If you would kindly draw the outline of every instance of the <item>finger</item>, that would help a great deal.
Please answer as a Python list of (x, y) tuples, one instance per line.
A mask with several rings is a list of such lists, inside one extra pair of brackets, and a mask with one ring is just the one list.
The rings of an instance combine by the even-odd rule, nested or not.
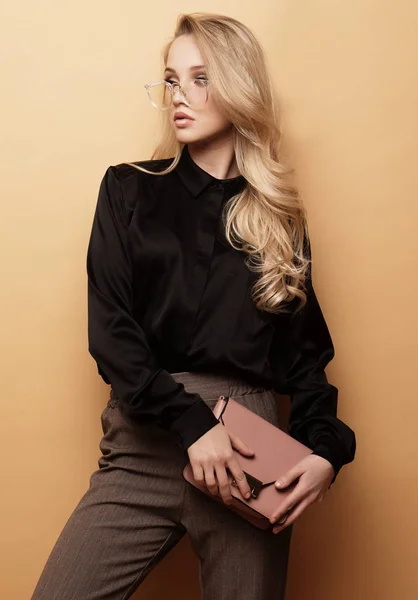
[(277, 480), (275, 483), (276, 488), (280, 489), (288, 487), (290, 484), (296, 480), (305, 472), (306, 468), (302, 468), (297, 466), (297, 465), (291, 469)]
[(199, 485), (204, 485), (205, 483), (204, 472), (201, 464), (190, 461), (193, 473), (193, 476), (197, 483), (201, 484)]
[(270, 517), (270, 521), (273, 522), (278, 521), (294, 507), (303, 500), (304, 500), (307, 495), (307, 490), (300, 490), (296, 488), (294, 490), (288, 497), (285, 504), (277, 508)]
[(246, 455), (251, 456), (255, 454), (253, 449), (237, 436), (233, 435), (234, 434), (229, 433), (229, 435), (232, 447), (234, 448), (244, 455)]
[(310, 499), (306, 498), (296, 506), (294, 508), (286, 520), (282, 525), (276, 524), (273, 528), (273, 533), (276, 533), (293, 524), (296, 520), (302, 513), (311, 503)]
[(232, 475), (235, 480), (239, 490), (244, 497), (248, 499), (251, 497), (251, 490), (247, 480), (243, 471), (235, 458), (233, 458), (228, 461), (227, 465)]
[(216, 464), (215, 467), (216, 476), (218, 484), (219, 492), (223, 501), (229, 505), (232, 501), (232, 497), (231, 493), (230, 484), (224, 464)]
[(205, 482), (206, 486), (210, 492), (214, 495), (217, 495), (218, 491), (218, 487), (217, 482), (214, 475), (213, 465), (204, 465), (204, 474)]

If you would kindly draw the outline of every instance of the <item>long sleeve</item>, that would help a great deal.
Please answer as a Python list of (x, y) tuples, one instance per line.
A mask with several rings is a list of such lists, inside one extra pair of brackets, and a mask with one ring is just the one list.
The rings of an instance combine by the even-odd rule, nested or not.
[(132, 268), (128, 247), (128, 221), (122, 186), (118, 179), (116, 167), (111, 166), (107, 170), (100, 185), (87, 253), (88, 297), (88, 339), (89, 351), (97, 363), (99, 373), (105, 382), (111, 385), (122, 404), (122, 409), (132, 419), (140, 423), (154, 422), (171, 433), (178, 444), (186, 450), (196, 440), (218, 422), (211, 409), (198, 394), (186, 392), (183, 384), (176, 381), (169, 372), (159, 365), (152, 351), (142, 328), (132, 313)]
[(331, 463), (335, 471), (331, 484), (333, 484), (342, 466), (353, 461), (356, 449), (356, 439), (353, 430), (337, 417), (337, 405), (338, 389), (328, 381), (324, 369), (334, 356), (334, 348), (327, 325), (313, 287), (312, 278), (310, 273), (307, 279), (307, 303), (300, 312), (294, 313), (286, 320), (279, 316), (269, 358), (276, 390), (281, 393), (290, 395), (291, 401), (288, 428), (288, 433), (312, 449), (314, 454), (324, 457)]

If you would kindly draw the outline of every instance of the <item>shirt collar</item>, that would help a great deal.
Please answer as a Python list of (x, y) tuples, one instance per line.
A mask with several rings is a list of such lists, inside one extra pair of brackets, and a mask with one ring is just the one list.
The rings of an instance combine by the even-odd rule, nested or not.
[(185, 144), (179, 161), (175, 169), (183, 183), (193, 197), (197, 197), (205, 188), (211, 184), (222, 188), (232, 195), (241, 192), (247, 182), (243, 175), (228, 179), (217, 179), (197, 165), (192, 159), (189, 152), (187, 143)]

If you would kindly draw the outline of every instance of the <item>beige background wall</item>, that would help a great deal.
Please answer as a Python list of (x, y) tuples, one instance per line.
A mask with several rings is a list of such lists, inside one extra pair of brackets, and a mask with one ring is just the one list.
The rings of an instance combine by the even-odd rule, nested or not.
[[(21, 0), (1, 7), (1, 216), (1, 457), (1, 597), (10, 600), (28, 599), (57, 535), (88, 485), (89, 476), (97, 466), (101, 411), (109, 395), (87, 350), (85, 253), (100, 180), (109, 164), (149, 157), (158, 121), (141, 85), (158, 75), (160, 46), (171, 36), (177, 14), (196, 10), (224, 12), (247, 23), (262, 40), (281, 95), (287, 144), (294, 158), (309, 214), (315, 265), (316, 288), (335, 343), (336, 356), (327, 373), (340, 390), (339, 413), (357, 432), (358, 451), (355, 463), (344, 468), (325, 503), (309, 507), (296, 524), (289, 567), (288, 600), (411, 600), (418, 597), (417, 565), (417, 441), (418, 437), (417, 358), (418, 80), (418, 5), (414, 1), (358, 0), (259, 2), (218, 1), (98, 2), (25, 2)], [(135, 596), (146, 600), (166, 597), (160, 574), (168, 575), (171, 598), (198, 599), (197, 563), (186, 537), (152, 573)], [(191, 569), (191, 584), (185, 574), (185, 565)]]

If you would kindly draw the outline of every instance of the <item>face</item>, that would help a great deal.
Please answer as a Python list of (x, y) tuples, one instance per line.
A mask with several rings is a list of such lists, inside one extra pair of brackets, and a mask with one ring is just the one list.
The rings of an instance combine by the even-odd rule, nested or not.
[[(177, 88), (173, 97), (173, 103), (169, 110), (170, 120), (179, 142), (186, 144), (203, 141), (211, 141), (231, 135), (232, 125), (223, 115), (214, 100), (214, 95), (211, 91), (210, 83), (207, 89), (208, 98), (206, 103), (197, 106), (192, 103), (188, 105), (181, 92)], [(204, 62), (193, 35), (182, 35), (174, 40), (169, 51), (166, 67), (173, 70), (164, 71), (164, 79), (181, 84), (185, 83), (186, 91), (194, 86), (199, 85), (199, 81), (195, 82), (194, 79), (201, 80), (206, 78), (206, 70), (201, 67), (197, 69), (192, 67), (204, 65)], [(174, 122), (174, 113), (182, 111), (192, 118), (184, 121)], [(203, 80), (200, 85), (205, 85)]]

